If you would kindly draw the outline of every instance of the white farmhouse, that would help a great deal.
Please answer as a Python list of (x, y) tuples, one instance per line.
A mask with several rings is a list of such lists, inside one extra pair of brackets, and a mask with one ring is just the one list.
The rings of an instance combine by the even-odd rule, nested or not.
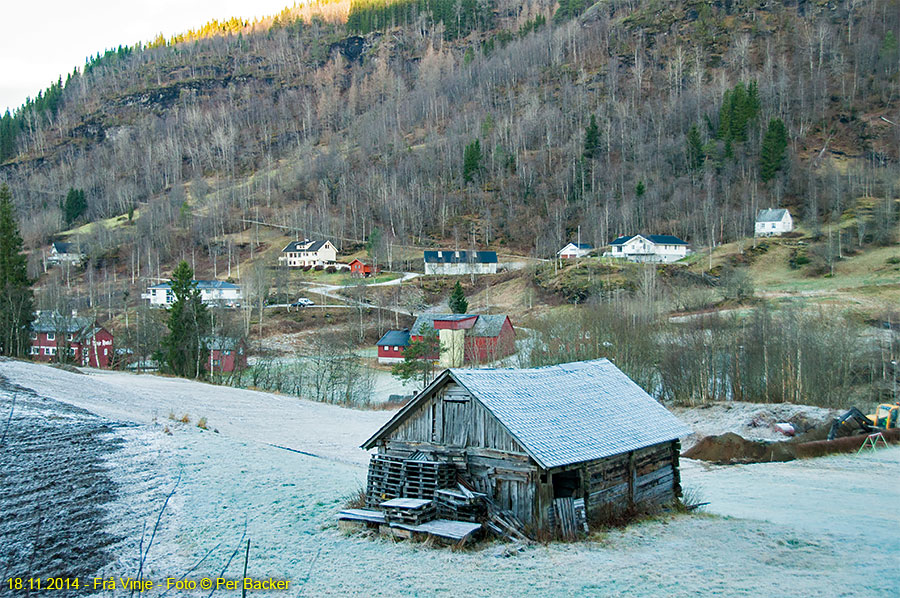
[[(230, 307), (239, 307), (242, 298), (240, 286), (233, 283), (214, 280), (195, 280), (193, 282), (200, 293), (203, 304)], [(168, 307), (174, 302), (175, 298), (169, 283), (165, 282), (149, 287), (146, 292), (141, 295), (141, 299), (148, 299), (151, 307)]]
[(497, 274), (498, 264), (497, 253), (493, 251), (424, 251), (424, 269), (426, 275), (453, 275), (476, 274)]
[(636, 262), (671, 263), (684, 258), (688, 252), (688, 243), (674, 235), (634, 235), (632, 236), (621, 236), (610, 243), (611, 251), (604, 253), (605, 256), (624, 258)]
[(279, 265), (289, 267), (299, 267), (325, 265), (333, 264), (336, 260), (337, 250), (331, 242), (326, 240), (312, 241), (308, 240), (291, 242), (282, 250), (281, 255), (278, 259)]
[(755, 236), (767, 236), (780, 235), (789, 232), (793, 230), (793, 222), (790, 213), (785, 209), (761, 209), (758, 214), (755, 225)]
[(47, 262), (53, 264), (64, 264), (79, 265), (83, 260), (85, 256), (78, 249), (75, 243), (59, 242), (54, 242), (51, 246)]
[(588, 255), (593, 249), (592, 245), (581, 243), (576, 243), (570, 242), (556, 253), (562, 259), (580, 258)]

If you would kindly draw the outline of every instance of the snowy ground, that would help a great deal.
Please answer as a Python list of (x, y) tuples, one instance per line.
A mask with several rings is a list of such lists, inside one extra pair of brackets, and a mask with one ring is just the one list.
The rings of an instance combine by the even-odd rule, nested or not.
[[(271, 395), (162, 378), (111, 373), (79, 375), (28, 363), (0, 361), (0, 376), (49, 396), (76, 404), (110, 419), (142, 423), (114, 429), (121, 448), (104, 457), (112, 477), (122, 489), (107, 507), (109, 533), (123, 539), (109, 548), (114, 558), (102, 571), (105, 576), (135, 575), (142, 532), (145, 548), (166, 496), (173, 489), (144, 568), (150, 578), (219, 576), (240, 577), (247, 537), (251, 542), (248, 576), (292, 579), (290, 590), (272, 596), (798, 596), (895, 596), (900, 581), (897, 506), (900, 502), (900, 448), (858, 456), (840, 456), (788, 463), (722, 467), (686, 461), (682, 482), (711, 504), (708, 515), (660, 518), (596, 536), (591, 542), (531, 547), (509, 558), (497, 543), (462, 552), (341, 533), (332, 519), (346, 495), (364, 484), (364, 453), (355, 448), (391, 414), (340, 409)], [(205, 415), (220, 434), (168, 421), (169, 409)], [(317, 454), (320, 458), (271, 447), (273, 443)], [(0, 393), (0, 417), (7, 413), (10, 398)]]

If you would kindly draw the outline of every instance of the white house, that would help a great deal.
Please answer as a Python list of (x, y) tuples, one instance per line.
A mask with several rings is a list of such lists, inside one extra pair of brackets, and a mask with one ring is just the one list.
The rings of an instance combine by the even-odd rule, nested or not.
[[(219, 305), (227, 307), (239, 307), (242, 298), (240, 286), (233, 283), (214, 280), (195, 280), (196, 287), (200, 292), (202, 303), (209, 305)], [(146, 293), (141, 295), (141, 299), (148, 299), (152, 307), (168, 307), (173, 303), (175, 298), (169, 283), (165, 282), (149, 287)]]
[(610, 243), (611, 251), (604, 253), (605, 256), (624, 258), (631, 261), (640, 262), (669, 263), (677, 261), (685, 257), (688, 252), (688, 243), (678, 237), (670, 235), (635, 235), (631, 236), (621, 236)]
[(498, 261), (496, 251), (424, 251), (424, 269), (426, 275), (453, 275), (476, 274), (496, 274), (498, 267)]
[(54, 242), (51, 246), (49, 255), (46, 262), (53, 264), (68, 264), (77, 265), (81, 263), (85, 256), (78, 249), (75, 243), (59, 242)]
[(288, 267), (297, 267), (326, 265), (333, 264), (336, 260), (337, 254), (337, 250), (331, 242), (327, 240), (313, 241), (308, 240), (291, 242), (282, 250), (281, 255), (278, 259), (280, 265)]
[(570, 242), (556, 253), (562, 259), (568, 259), (584, 257), (593, 251), (593, 247), (588, 244)]
[(755, 236), (767, 236), (780, 235), (793, 230), (793, 222), (790, 213), (785, 209), (761, 209), (758, 214), (755, 225)]

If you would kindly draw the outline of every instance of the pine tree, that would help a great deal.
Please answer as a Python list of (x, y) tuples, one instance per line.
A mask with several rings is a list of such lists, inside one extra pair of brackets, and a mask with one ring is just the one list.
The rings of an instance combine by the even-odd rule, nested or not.
[(0, 188), (0, 354), (12, 356), (21, 356), (25, 354), (30, 338), (30, 327), (33, 320), (33, 295), (31, 287), (32, 282), (28, 277), (26, 259), (22, 251), (23, 244), (15, 217), (10, 190), (5, 183)]
[(463, 174), (465, 183), (472, 182), (475, 176), (480, 172), (482, 156), (480, 145), (480, 141), (477, 139), (465, 147), (464, 154)]
[(434, 371), (434, 363), (441, 352), (439, 338), (436, 330), (432, 328), (430, 331), (424, 333), (421, 339), (410, 342), (403, 353), (403, 361), (392, 366), (392, 375), (404, 383), (421, 379), (423, 389), (430, 382)]
[(169, 333), (164, 342), (166, 362), (171, 372), (179, 376), (198, 378), (204, 373), (208, 354), (204, 338), (209, 334), (211, 326), (210, 316), (193, 279), (193, 269), (183, 260), (175, 269), (169, 284), (175, 299), (170, 307), (167, 323)]
[(588, 125), (585, 130), (583, 157), (586, 159), (591, 159), (596, 157), (599, 147), (599, 129), (596, 120), (595, 115), (592, 114)]
[(687, 138), (687, 152), (689, 168), (694, 171), (702, 168), (704, 156), (703, 149), (703, 143), (697, 126), (693, 125), (689, 131)]
[(449, 298), (448, 303), (452, 313), (459, 314), (465, 314), (468, 309), (468, 302), (464, 294), (464, 292), (459, 281), (457, 281), (453, 289)]
[(776, 176), (777, 172), (783, 168), (786, 156), (787, 142), (787, 131), (784, 122), (780, 119), (772, 119), (770, 121), (760, 149), (760, 177), (763, 182), (767, 182), (771, 180)]
[(87, 206), (84, 191), (79, 189), (70, 188), (64, 201), (63, 206), (64, 217), (67, 225), (71, 225), (86, 212)]

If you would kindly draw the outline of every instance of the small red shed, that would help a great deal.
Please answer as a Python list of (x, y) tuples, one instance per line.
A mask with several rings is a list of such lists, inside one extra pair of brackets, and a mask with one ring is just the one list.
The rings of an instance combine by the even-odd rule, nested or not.
[(359, 277), (368, 277), (377, 273), (380, 269), (357, 258), (349, 263), (351, 275)]
[(377, 343), (378, 355), (378, 362), (384, 364), (396, 363), (403, 360), (403, 353), (410, 343), (410, 333), (408, 328), (403, 330), (388, 330)]
[(225, 337), (211, 337), (204, 340), (209, 353), (208, 359), (207, 368), (210, 373), (229, 373), (237, 370), (241, 370), (247, 368), (247, 355), (246, 344), (242, 339), (237, 341), (233, 339)]

